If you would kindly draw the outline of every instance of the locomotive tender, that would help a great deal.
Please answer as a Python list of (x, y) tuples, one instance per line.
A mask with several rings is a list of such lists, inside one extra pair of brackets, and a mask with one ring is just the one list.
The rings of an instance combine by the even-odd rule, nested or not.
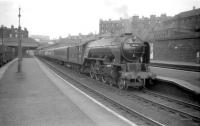
[(65, 65), (83, 73), (88, 73), (90, 77), (103, 82), (103, 83), (107, 83), (112, 86), (113, 85), (117, 85), (121, 89), (127, 89), (128, 86), (137, 87), (141, 89), (148, 83), (155, 78), (155, 74), (151, 73), (148, 66), (150, 59), (150, 47), (148, 43), (143, 41), (139, 38), (131, 34), (122, 34), (124, 35), (106, 37), (96, 40), (88, 41), (74, 46), (56, 47), (52, 47), (45, 49), (39, 51), (39, 55), (47, 58), (55, 60)]

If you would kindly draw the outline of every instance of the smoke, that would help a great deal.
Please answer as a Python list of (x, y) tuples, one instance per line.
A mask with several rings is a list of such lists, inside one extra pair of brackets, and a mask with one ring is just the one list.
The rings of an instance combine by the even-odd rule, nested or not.
[(108, 7), (111, 7), (117, 4), (116, 3), (114, 0), (104, 0), (104, 4)]
[(126, 18), (130, 17), (128, 15), (128, 10), (129, 10), (127, 5), (120, 5), (122, 6), (118, 6), (114, 8), (114, 11), (121, 17)]
[(130, 17), (128, 15), (128, 10), (129, 12), (128, 6), (119, 0), (104, 0), (104, 2), (105, 6), (109, 8), (112, 12), (116, 13), (119, 17), (126, 18)]

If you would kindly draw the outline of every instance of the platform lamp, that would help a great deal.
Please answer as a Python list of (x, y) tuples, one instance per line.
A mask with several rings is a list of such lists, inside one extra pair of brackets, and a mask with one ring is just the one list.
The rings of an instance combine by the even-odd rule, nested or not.
[(20, 23), (21, 13), (20, 15), (21, 8), (19, 8), (19, 15), (18, 13), (19, 21), (18, 34), (18, 39), (19, 37), (18, 42), (18, 73), (20, 73), (22, 68), (22, 65), (21, 67), (22, 63), (22, 53), (21, 40), (22, 42), (21, 37), (21, 28)]

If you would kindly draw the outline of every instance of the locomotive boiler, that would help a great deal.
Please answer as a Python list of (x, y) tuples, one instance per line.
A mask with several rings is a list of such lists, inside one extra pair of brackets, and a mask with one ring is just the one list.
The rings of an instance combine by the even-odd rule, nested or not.
[(138, 37), (131, 34), (124, 34), (117, 36), (110, 36), (102, 38), (97, 40), (89, 41), (74, 46), (70, 46), (55, 48), (47, 49), (42, 51), (45, 56), (57, 60), (63, 64), (72, 68), (78, 70), (83, 73), (87, 73), (91, 78), (101, 81), (112, 86), (117, 85), (121, 89), (126, 89), (130, 86), (137, 87), (141, 89), (149, 82), (155, 78), (155, 74), (151, 73), (148, 66), (150, 58), (150, 47), (148, 43), (143, 41)]
[(113, 85), (115, 84), (121, 89), (125, 89), (129, 86), (137, 87), (141, 89), (142, 88), (153, 79), (156, 78), (154, 74), (150, 72), (148, 66), (150, 58), (150, 47), (148, 43), (143, 41), (139, 38), (133, 35), (127, 34), (119, 36), (104, 38), (90, 43), (86, 46), (85, 57), (87, 65), (84, 66), (89, 66), (90, 74), (91, 77), (109, 84), (109, 85)]

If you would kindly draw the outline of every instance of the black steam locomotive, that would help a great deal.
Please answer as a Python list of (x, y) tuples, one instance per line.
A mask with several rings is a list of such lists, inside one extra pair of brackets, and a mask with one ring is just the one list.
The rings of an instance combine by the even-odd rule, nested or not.
[(151, 73), (148, 66), (150, 59), (150, 47), (148, 43), (143, 41), (139, 38), (131, 34), (122, 34), (124, 35), (106, 37), (96, 40), (91, 41), (87, 41), (81, 44), (76, 45), (76, 46), (54, 47), (47, 48), (39, 51), (39, 55), (48, 58), (55, 60), (65, 65), (74, 69), (75, 70), (79, 70), (83, 73), (87, 73), (90, 77), (108, 84), (112, 86), (113, 85), (117, 85), (121, 89), (126, 89), (130, 86), (137, 87), (141, 89), (148, 83), (155, 78), (155, 74)]

